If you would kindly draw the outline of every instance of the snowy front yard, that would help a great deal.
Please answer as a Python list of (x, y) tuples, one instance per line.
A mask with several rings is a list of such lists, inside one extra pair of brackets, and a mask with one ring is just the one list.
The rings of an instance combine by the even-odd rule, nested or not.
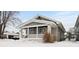
[(79, 42), (77, 41), (64, 41), (52, 43), (44, 43), (40, 40), (28, 40), (26, 39), (20, 40), (6, 39), (2, 39), (4, 40), (0, 39), (0, 47), (79, 47)]

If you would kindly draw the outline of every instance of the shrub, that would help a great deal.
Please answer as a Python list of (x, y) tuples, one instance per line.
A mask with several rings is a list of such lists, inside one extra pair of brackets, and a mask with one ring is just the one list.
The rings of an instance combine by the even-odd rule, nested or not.
[(47, 32), (45, 32), (43, 37), (43, 41), (49, 43), (54, 43), (56, 40), (55, 35), (51, 34)]

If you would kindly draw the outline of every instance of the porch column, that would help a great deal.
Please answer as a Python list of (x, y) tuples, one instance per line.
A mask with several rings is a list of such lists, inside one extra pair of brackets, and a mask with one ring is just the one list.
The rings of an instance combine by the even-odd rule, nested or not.
[(48, 27), (48, 33), (51, 33), (51, 26), (48, 25), (47, 29)]
[(7, 35), (6, 33), (7, 39), (10, 39), (8, 37), (8, 33)]
[(27, 35), (29, 39), (29, 26), (27, 29)]
[(20, 29), (19, 36), (20, 40), (22, 37), (22, 29)]
[(24, 35), (23, 39), (24, 38), (25, 38), (27, 34), (26, 31), (28, 30), (24, 29), (24, 33), (23, 31)]
[(38, 25), (36, 28), (36, 38), (38, 38)]

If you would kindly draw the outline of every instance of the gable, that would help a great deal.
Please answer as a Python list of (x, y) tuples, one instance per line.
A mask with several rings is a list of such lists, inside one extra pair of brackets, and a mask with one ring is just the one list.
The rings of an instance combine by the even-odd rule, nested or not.
[(30, 26), (37, 25), (41, 25), (45, 23), (34, 22), (30, 22), (32, 23), (29, 23), (23, 26)]
[[(37, 24), (41, 25), (39, 24), (45, 24), (53, 21), (48, 21), (50, 20), (46, 17), (42, 16), (37, 16), (35, 17), (34, 17), (27, 21), (21, 24), (20, 24), (19, 28), (24, 27), (22, 26), (34, 25), (39, 25)], [(40, 22), (40, 20), (41, 20), (41, 21)], [(36, 23), (35, 24), (35, 22), (36, 22)]]

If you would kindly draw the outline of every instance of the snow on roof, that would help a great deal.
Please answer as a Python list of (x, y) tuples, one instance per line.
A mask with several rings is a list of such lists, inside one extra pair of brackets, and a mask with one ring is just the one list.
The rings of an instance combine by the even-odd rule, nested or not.
[(45, 16), (39, 16), (35, 17), (38, 19), (39, 18), (46, 19), (44, 20), (53, 22), (64, 31), (65, 31), (65, 29), (63, 25), (62, 26), (62, 22), (56, 20), (50, 17), (51, 18), (49, 18)]
[(46, 16), (37, 16), (34, 18), (40, 18), (41, 20), (41, 18), (46, 20), (49, 21), (53, 21), (57, 23), (57, 24), (62, 23), (58, 21), (51, 17), (50, 18)]
[(16, 33), (11, 33), (7, 32), (9, 33), (5, 33), (3, 34), (12, 35), (20, 35)]

